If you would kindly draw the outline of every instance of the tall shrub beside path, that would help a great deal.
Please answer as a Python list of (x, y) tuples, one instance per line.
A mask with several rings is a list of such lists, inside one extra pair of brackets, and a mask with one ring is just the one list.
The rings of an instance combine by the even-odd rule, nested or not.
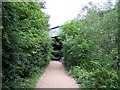
[(41, 11), (41, 7), (39, 3), (27, 2), (3, 2), (2, 5), (2, 23), (3, 27), (2, 40), (3, 41), (2, 46), (2, 55), (3, 61), (2, 59), (3, 73), (3, 88), (17, 88), (26, 87), (24, 81), (25, 79), (34, 73), (38, 70), (42, 68), (49, 63), (51, 52), (50, 54), (51, 48), (51, 39), (48, 35), (48, 19), (46, 14)]
[[(97, 11), (90, 9), (87, 15), (84, 19), (81, 20), (78, 18), (67, 23), (66, 23), (61, 27), (62, 31), (61, 37), (63, 41), (63, 50), (62, 48), (63, 56), (63, 62), (64, 66), (68, 69), (71, 75), (76, 78), (81, 88), (120, 88), (120, 80), (119, 76), (120, 72), (117, 64), (118, 62), (118, 22), (118, 11), (117, 4), (114, 9), (111, 9), (107, 11)], [(102, 16), (100, 13), (102, 12)]]

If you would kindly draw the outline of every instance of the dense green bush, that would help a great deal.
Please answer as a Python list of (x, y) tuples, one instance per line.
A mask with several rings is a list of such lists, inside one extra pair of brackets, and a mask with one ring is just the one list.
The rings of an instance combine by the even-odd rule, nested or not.
[(38, 71), (37, 70), (42, 68), (49, 63), (50, 58), (51, 54), (51, 43), (52, 39), (48, 36), (48, 19), (46, 14), (41, 11), (40, 5), (39, 3), (27, 2), (21, 2), (23, 3), (17, 2), (6, 2), (2, 3), (2, 23), (3, 27), (2, 40), (3, 41), (2, 46), (2, 54), (3, 62), (2, 60), (3, 72), (3, 88), (15, 88), (26, 87), (26, 84), (24, 83), (25, 79), (34, 73)]
[(83, 88), (119, 88), (119, 83), (118, 79), (119, 81), (119, 76), (118, 76), (116, 71), (112, 69), (113, 70), (108, 70), (108, 69), (101, 66), (100, 65), (97, 61), (97, 64), (94, 64), (98, 67), (93, 67), (95, 68), (90, 71), (87, 70), (78, 66), (76, 66), (70, 69), (70, 75), (77, 79), (78, 84), (80, 84), (80, 87)]
[(79, 18), (65, 24), (61, 27), (62, 31), (61, 37), (63, 40), (63, 51), (62, 49), (63, 55), (63, 63), (64, 65), (70, 72), (76, 79), (77, 77), (78, 82), (80, 85), (80, 87), (87, 88), (116, 88), (120, 87), (120, 79), (118, 74), (119, 72), (117, 63), (118, 63), (118, 17), (118, 13), (117, 4), (116, 7), (107, 11), (98, 11), (93, 9), (89, 9), (89, 11), (85, 19), (79, 19)]

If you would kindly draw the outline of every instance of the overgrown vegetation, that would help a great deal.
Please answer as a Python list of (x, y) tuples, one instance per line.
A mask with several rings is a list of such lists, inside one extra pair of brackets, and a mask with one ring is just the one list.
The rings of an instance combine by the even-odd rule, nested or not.
[(118, 63), (118, 22), (118, 11), (117, 4), (114, 9), (111, 9), (107, 11), (98, 11), (94, 9), (89, 9), (89, 11), (85, 19), (82, 19), (82, 20), (78, 18), (67, 23), (62, 26), (61, 28), (63, 32), (61, 35), (61, 37), (63, 41), (63, 50), (62, 48), (63, 56), (63, 62), (64, 66), (68, 69), (71, 75), (76, 78), (81, 88), (120, 88), (120, 83), (119, 72), (120, 74)]
[(26, 78), (29, 78), (43, 68), (44, 68), (44, 66), (48, 64), (50, 59), (51, 53), (51, 43), (52, 39), (48, 36), (48, 16), (44, 13), (41, 10), (41, 5), (40, 3), (26, 2), (5, 2), (3, 3), (2, 4), (2, 23), (3, 27), (2, 40), (3, 41), (2, 46), (2, 58), (3, 58), (2, 62), (3, 84), (3, 88), (22, 88), (24, 87), (29, 88), (29, 85), (27, 85), (26, 80)]

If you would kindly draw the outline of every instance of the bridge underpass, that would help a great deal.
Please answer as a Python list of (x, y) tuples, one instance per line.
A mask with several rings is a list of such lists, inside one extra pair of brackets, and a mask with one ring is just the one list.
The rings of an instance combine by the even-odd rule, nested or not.
[(50, 29), (50, 34), (49, 32), (50, 37), (52, 37), (54, 42), (53, 43), (52, 45), (53, 47), (51, 60), (55, 60), (60, 61), (62, 56), (62, 51), (61, 53), (62, 45), (61, 38), (59, 36), (60, 32), (61, 34), (60, 26), (55, 26), (57, 27), (54, 27)]

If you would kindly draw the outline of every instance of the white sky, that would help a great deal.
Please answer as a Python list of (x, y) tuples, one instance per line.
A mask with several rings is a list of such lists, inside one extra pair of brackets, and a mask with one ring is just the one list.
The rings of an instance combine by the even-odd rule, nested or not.
[[(70, 20), (74, 19), (77, 15), (78, 14), (79, 14), (82, 7), (83, 6), (87, 4), (88, 2), (92, 1), (93, 3), (98, 5), (98, 3), (100, 3), (99, 6), (103, 5), (101, 4), (108, 1), (109, 0), (45, 0), (46, 2), (45, 6), (46, 6), (47, 9), (44, 11), (46, 12), (50, 15), (49, 24), (50, 22), (50, 27), (55, 27), (53, 26), (61, 25), (65, 22), (69, 20)], [(112, 0), (110, 1), (114, 2), (117, 0)]]
[[(64, 24), (64, 23), (77, 17), (78, 14), (82, 14), (80, 13), (82, 8), (82, 7), (88, 4), (88, 2), (91, 2), (99, 7), (102, 7), (105, 2), (109, 1), (110, 0), (42, 0), (44, 1), (47, 3), (45, 5), (47, 9), (43, 10), (45, 12), (49, 15), (50, 15), (49, 24), (50, 24), (50, 28)], [(50, 30), (49, 35), (51, 36), (55, 36), (59, 34), (60, 32), (60, 30), (58, 29), (56, 30)], [(113, 3), (114, 4), (116, 0), (111, 0)], [(39, 1), (43, 1), (41, 0), (39, 0)]]

